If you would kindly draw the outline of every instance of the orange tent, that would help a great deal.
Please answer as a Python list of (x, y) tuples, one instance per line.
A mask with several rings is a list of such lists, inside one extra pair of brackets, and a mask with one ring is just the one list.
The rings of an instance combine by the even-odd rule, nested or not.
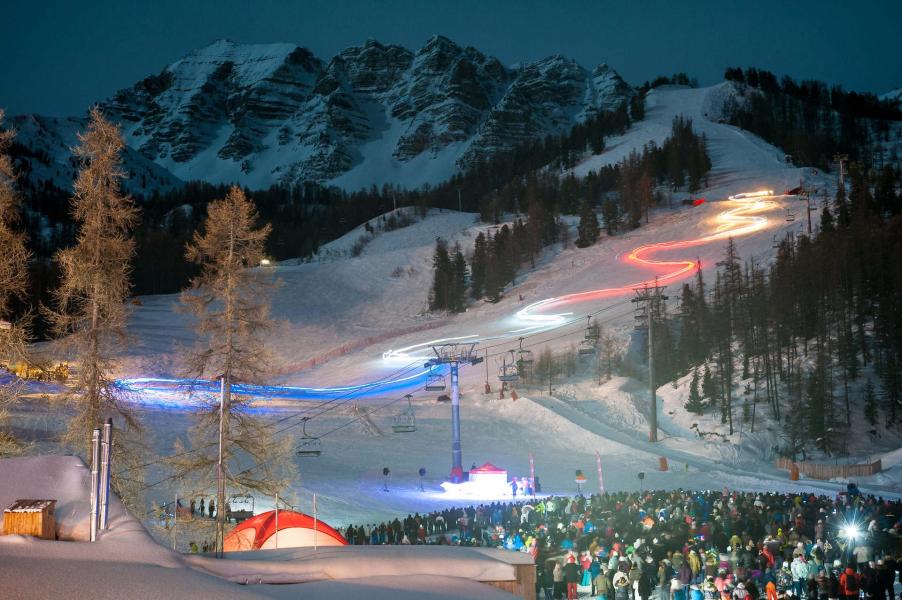
[(315, 537), (317, 546), (339, 546), (348, 544), (344, 537), (334, 529), (321, 521), (317, 521), (314, 529), (314, 520), (310, 515), (288, 510), (280, 510), (278, 516), (278, 536), (276, 536), (276, 524), (275, 511), (264, 512), (242, 522), (226, 535), (224, 541), (224, 551), (239, 551), (263, 549), (313, 546)]

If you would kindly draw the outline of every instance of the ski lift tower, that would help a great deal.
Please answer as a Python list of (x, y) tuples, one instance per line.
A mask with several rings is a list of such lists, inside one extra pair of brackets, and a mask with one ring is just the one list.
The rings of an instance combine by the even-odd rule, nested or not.
[(437, 358), (430, 359), (425, 368), (432, 368), (438, 365), (449, 365), (451, 377), (451, 406), (452, 428), (452, 467), (450, 475), (450, 480), (455, 483), (460, 483), (463, 479), (461, 444), (460, 434), (459, 389), (459, 367), (461, 363), (476, 365), (483, 361), (483, 357), (477, 357), (476, 350), (477, 343), (451, 343), (432, 346)]

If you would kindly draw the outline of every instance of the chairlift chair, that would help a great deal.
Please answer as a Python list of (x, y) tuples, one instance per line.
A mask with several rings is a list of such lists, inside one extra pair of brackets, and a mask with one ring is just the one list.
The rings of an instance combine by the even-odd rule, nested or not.
[(514, 351), (511, 349), (511, 359), (509, 363), (506, 359), (503, 362), (499, 377), (499, 381), (506, 383), (507, 382), (514, 382), (519, 380), (519, 375), (517, 367), (514, 361)]
[(409, 393), (406, 397), (408, 401), (408, 408), (404, 410), (394, 417), (392, 427), (393, 432), (398, 433), (411, 433), (416, 431), (416, 419), (414, 410), (412, 407), (412, 397)]
[(517, 362), (518, 366), (530, 367), (533, 363), (533, 355), (531, 350), (525, 350), (522, 348), (523, 336), (519, 340), (520, 347), (517, 353)]
[(310, 436), (306, 431), (306, 425), (310, 417), (305, 417), (302, 419), (303, 423), (302, 435), (296, 452), (297, 456), (304, 458), (315, 458), (320, 456), (322, 452), (322, 446), (321, 441), (318, 437)]
[[(254, 496), (247, 494), (233, 494), (228, 498), (227, 503), (230, 509), (229, 518), (234, 520), (237, 524), (254, 516), (255, 504)], [(243, 508), (236, 508), (236, 505)]]
[(596, 347), (594, 343), (589, 339), (585, 339), (581, 341), (578, 347), (578, 354), (581, 356), (590, 356), (596, 354)]
[(443, 376), (439, 375), (427, 375), (427, 381), (425, 387), (425, 391), (443, 391), (446, 389), (445, 380)]

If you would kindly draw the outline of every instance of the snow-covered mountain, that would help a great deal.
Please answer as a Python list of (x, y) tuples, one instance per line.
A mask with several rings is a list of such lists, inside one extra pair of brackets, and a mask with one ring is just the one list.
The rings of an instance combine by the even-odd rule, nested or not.
[[(15, 147), (16, 161), (20, 182), (36, 187), (48, 182), (63, 189), (69, 189), (76, 174), (78, 165), (71, 149), (78, 144), (78, 134), (87, 128), (88, 118), (69, 117), (62, 118), (33, 115), (22, 115), (11, 118), (6, 124), (16, 130)], [(126, 148), (123, 157), (124, 167), (130, 177), (123, 183), (130, 193), (146, 195), (156, 190), (166, 190), (181, 185), (181, 181), (165, 169), (131, 148)]]
[(327, 62), (292, 44), (243, 45), (221, 40), (194, 52), (100, 104), (108, 115), (122, 123), (127, 144), (183, 180), (201, 179), (213, 182), (238, 181), (254, 189), (275, 183), (315, 180), (351, 189), (389, 182), (410, 186), (441, 182), (465, 165), (526, 140), (561, 132), (598, 110), (617, 108), (633, 91), (612, 68), (602, 64), (591, 71), (560, 55), (511, 68), (471, 47), (463, 48), (445, 37), (434, 36), (418, 52), (369, 40), (363, 46), (348, 48)]
[(893, 101), (897, 103), (902, 102), (902, 88), (896, 89), (881, 95), (879, 99), (883, 100)]

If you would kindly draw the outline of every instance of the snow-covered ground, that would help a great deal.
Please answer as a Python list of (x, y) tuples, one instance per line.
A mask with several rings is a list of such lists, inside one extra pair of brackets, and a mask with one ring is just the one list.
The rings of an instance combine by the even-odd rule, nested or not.
[(68, 456), (41, 456), (0, 460), (0, 505), (6, 507), (19, 498), (57, 498), (57, 542), (18, 535), (0, 535), (0, 598), (50, 599), (63, 597), (108, 599), (133, 598), (152, 599), (193, 598), (197, 599), (248, 598), (357, 598), (390, 599), (425, 598), (447, 600), (466, 597), (500, 599), (513, 597), (481, 582), (516, 580), (515, 565), (530, 559), (527, 555), (499, 550), (446, 547), (347, 547), (335, 549), (296, 549), (236, 553), (226, 561), (199, 556), (188, 557), (158, 545), (136, 519), (129, 515), (114, 493), (111, 497), (109, 529), (99, 532), (97, 543), (88, 543), (90, 471), (79, 458)]
[[(477, 233), (494, 227), (477, 223), (475, 215), (437, 210), (408, 227), (378, 234), (355, 258), (346, 252), (364, 232), (361, 227), (329, 245), (317, 261), (288, 261), (270, 268), (281, 283), (272, 308), (280, 323), (271, 339), (278, 385), (333, 386), (369, 382), (417, 361), (383, 361), (383, 352), (437, 339), (469, 335), (503, 338), (481, 344), (491, 350), (486, 364), (462, 368), (462, 429), (464, 466), (490, 461), (519, 476), (528, 475), (530, 452), (546, 492), (575, 492), (574, 471), (579, 468), (589, 475), (588, 489), (596, 489), (595, 452), (601, 454), (607, 490), (672, 487), (837, 491), (844, 482), (788, 481), (788, 474), (773, 467), (771, 451), (776, 436), (761, 413), (758, 429), (722, 442), (699, 439), (682, 407), (688, 385), (683, 379), (675, 390), (668, 384), (657, 391), (663, 440), (654, 446), (647, 441), (645, 388), (636, 381), (619, 377), (598, 387), (587, 372), (548, 391), (519, 386), (520, 400), (497, 399), (497, 374), (504, 351), (516, 347), (517, 311), (543, 299), (604, 288), (628, 288), (590, 301), (570, 303), (574, 324), (528, 337), (524, 344), (536, 351), (547, 345), (558, 350), (575, 345), (582, 336), (583, 315), (592, 313), (622, 347), (634, 327), (630, 286), (662, 272), (659, 268), (642, 269), (629, 259), (632, 250), (645, 244), (701, 238), (715, 230), (732, 194), (770, 188), (778, 194), (802, 181), (829, 188), (833, 178), (786, 164), (782, 153), (748, 132), (717, 122), (719, 107), (731, 89), (728, 83), (706, 88), (658, 88), (649, 94), (647, 117), (619, 139), (610, 140), (604, 154), (587, 159), (575, 169), (579, 175), (614, 162), (650, 141), (663, 142), (677, 113), (692, 117), (695, 129), (706, 134), (713, 165), (705, 203), (697, 207), (660, 208), (651, 214), (651, 223), (629, 233), (608, 238), (587, 249), (556, 247), (545, 252), (534, 268), (523, 271), (498, 304), (476, 303), (464, 314), (447, 316), (426, 313), (435, 238), (440, 237), (470, 249)], [(418, 431), (407, 434), (391, 433), (391, 419), (403, 406), (404, 389), (378, 395), (347, 392), (324, 405), (282, 400), (271, 416), (277, 419), (299, 411), (316, 411), (307, 431), (314, 436), (336, 430), (323, 438), (324, 451), (320, 459), (297, 459), (301, 480), (284, 496), (304, 511), (316, 492), (321, 518), (335, 526), (366, 522), (473, 501), (444, 495), (438, 485), (450, 470), (450, 409), (431, 395), (413, 389)], [(194, 340), (185, 316), (175, 311), (177, 296), (142, 297), (129, 325), (134, 340), (118, 374), (123, 377), (173, 376), (179, 372), (175, 349)], [(767, 219), (762, 228), (735, 238), (741, 259), (765, 263), (774, 257), (773, 241), (807, 226), (802, 201), (779, 195), (758, 215)], [(159, 455), (171, 454), (175, 438), (187, 431), (188, 415), (183, 411), (147, 407), (143, 413)], [(713, 282), (713, 267), (723, 256), (725, 241), (717, 240), (687, 248), (659, 248), (653, 259), (700, 260), (708, 283)], [(898, 451), (883, 454), (888, 471), (862, 482), (862, 487), (897, 495), (902, 472)], [(371, 412), (374, 427), (363, 427), (353, 409), (354, 403)], [(699, 430), (723, 432), (709, 414), (699, 422)], [(390, 492), (382, 492), (382, 467), (391, 468)], [(417, 470), (426, 467), (426, 492), (419, 492)], [(898, 448), (898, 440), (886, 439), (880, 453)], [(670, 471), (657, 471), (661, 455), (669, 460)], [(152, 466), (147, 478), (154, 481), (165, 472)], [(270, 506), (273, 499), (257, 498), (257, 510)], [(677, 297), (677, 281), (667, 281), (672, 298)], [(156, 500), (169, 500), (169, 490), (160, 489)], [(483, 393), (488, 378), (494, 393)]]

